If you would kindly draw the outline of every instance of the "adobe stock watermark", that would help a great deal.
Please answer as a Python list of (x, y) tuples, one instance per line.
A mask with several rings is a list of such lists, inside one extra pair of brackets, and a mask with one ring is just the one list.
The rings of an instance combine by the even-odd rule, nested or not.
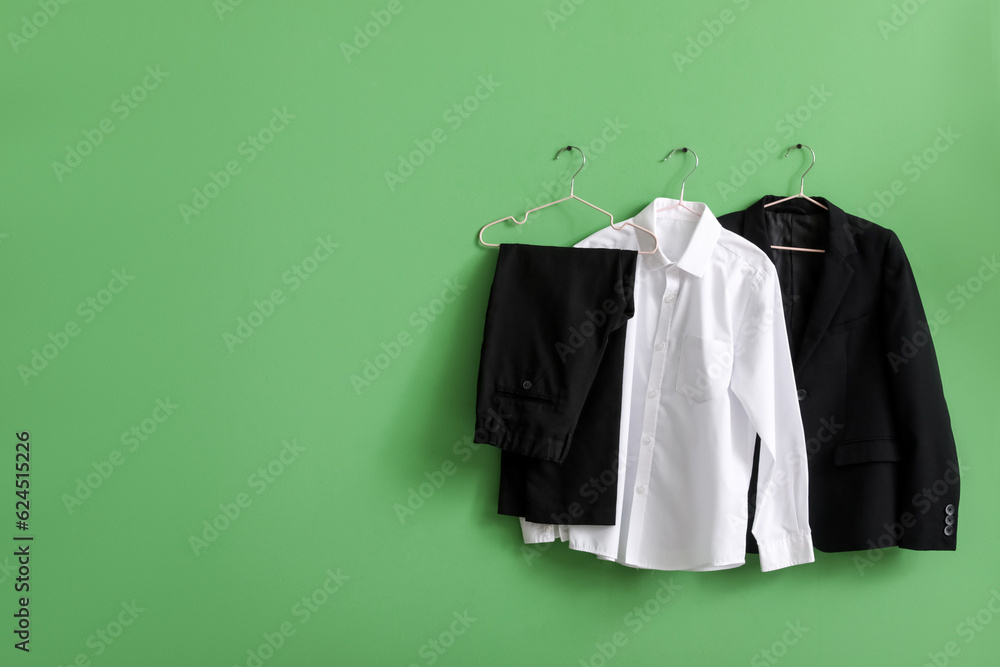
[[(196, 557), (200, 555), (240, 518), (253, 503), (253, 497), (247, 491), (240, 491), (231, 502), (218, 503), (219, 512), (213, 516), (203, 520), (199, 526), (200, 532), (189, 534), (188, 543)], [(283, 441), (282, 446), (277, 455), (266, 464), (249, 475), (245, 485), (258, 497), (270, 488), (287, 469), (297, 461), (306, 448), (298, 444), (297, 438)]]
[(35, 378), (62, 354), (75, 338), (81, 334), (84, 326), (90, 324), (113, 303), (135, 278), (124, 266), (121, 270), (111, 270), (111, 278), (104, 287), (81, 301), (74, 310), (81, 320), (70, 319), (54, 333), (48, 332), (46, 343), (32, 349), (30, 360), (25, 364), (20, 364), (15, 368), (23, 384), (27, 387), (30, 379)]
[(240, 663), (234, 663), (234, 667), (262, 667), (297, 633), (296, 620), (300, 627), (305, 624), (326, 606), (350, 578), (338, 568), (336, 570), (328, 569), (323, 573), (325, 577), (322, 583), (294, 603), (290, 609), (288, 618), (277, 625), (274, 631), (266, 631), (260, 634), (262, 640), (259, 644), (246, 648), (245, 659)]
[[(808, 462), (846, 426), (838, 422), (837, 416), (833, 415), (828, 418), (820, 418), (820, 424), (816, 431), (805, 440), (806, 448), (804, 457), (799, 453), (792, 451), (786, 452), (783, 458), (784, 464), (773, 471), (770, 481), (764, 492), (764, 498), (772, 497), (786, 484), (793, 480), (801, 480), (808, 477)], [(758, 488), (750, 488), (748, 504), (742, 505), (740, 511), (729, 515), (731, 525), (744, 530), (749, 520), (749, 505), (756, 509), (758, 498)]]
[(18, 568), (16, 564), (12, 564), (9, 555), (0, 562), (0, 584), (4, 583), (13, 575), (18, 573)]
[(379, 37), (382, 33), (405, 8), (401, 0), (389, 0), (384, 7), (368, 11), (372, 19), (363, 24), (354, 26), (351, 42), (340, 41), (339, 47), (347, 63), (349, 63), (371, 45), (372, 41)]
[[(937, 128), (936, 135), (924, 149), (917, 153), (913, 153), (901, 166), (902, 175), (911, 183), (916, 183), (961, 137), (950, 126)], [(861, 208), (862, 215), (869, 221), (875, 221), (879, 218), (909, 191), (903, 179), (897, 178), (890, 182), (887, 190), (877, 190), (873, 192), (875, 201)], [(861, 233), (845, 226), (845, 232), (851, 234)], [(871, 227), (862, 224), (862, 232)]]
[[(396, 169), (384, 171), (384, 177), (391, 193), (406, 180), (436, 152), (438, 146), (448, 140), (449, 134), (443, 127), (435, 127), (427, 137), (418, 138), (413, 141), (415, 149), (406, 154), (398, 155)], [(495, 81), (492, 75), (478, 77), (478, 84), (471, 94), (447, 107), (441, 115), (442, 120), (452, 132), (457, 131), (480, 107), (482, 103), (489, 99), (503, 83)]]
[(82, 164), (85, 158), (91, 155), (116, 128), (115, 119), (119, 122), (125, 121), (170, 74), (157, 67), (147, 66), (145, 70), (146, 74), (141, 81), (128, 91), (124, 92), (113, 100), (110, 105), (110, 110), (114, 117), (107, 116), (98, 121), (95, 127), (82, 130), (83, 139), (72, 145), (65, 145), (65, 153), (63, 161), (53, 160), (51, 165), (58, 182), (63, 182), (64, 178)]
[[(787, 456), (786, 465), (773, 472), (770, 483), (765, 491), (765, 498), (774, 494), (778, 488), (792, 480), (792, 475), (800, 475), (800, 481), (808, 472), (805, 465), (822, 449), (824, 444), (832, 442), (836, 435), (844, 428), (846, 424), (838, 423), (836, 415), (828, 418), (820, 418), (820, 425), (814, 434), (805, 439), (806, 446), (805, 457), (795, 452), (789, 452)], [(756, 491), (754, 497), (756, 501)]]
[(614, 293), (620, 295), (621, 299), (608, 298), (603, 300), (598, 309), (594, 310), (586, 309), (578, 323), (569, 326), (564, 340), (558, 340), (555, 345), (555, 350), (561, 362), (565, 363), (568, 357), (575, 354), (586, 345), (587, 341), (599, 333), (603, 333), (608, 322), (624, 309), (632, 294), (631, 286), (626, 287), (622, 280), (618, 280), (613, 288)]
[[(451, 451), (458, 459), (458, 463), (450, 458), (446, 458), (436, 467), (424, 472), (423, 476), (426, 480), (415, 486), (407, 488), (407, 496), (404, 503), (397, 502), (393, 506), (393, 510), (401, 525), (405, 523), (407, 519), (414, 516), (459, 470), (459, 464), (468, 462), (476, 452), (480, 451), (482, 445), (475, 442), (472, 436), (466, 435), (452, 445)], [(497, 420), (502, 421), (501, 417), (497, 415)]]
[(76, 484), (71, 492), (64, 492), (61, 497), (68, 514), (71, 515), (105, 483), (126, 460), (126, 453), (136, 453), (180, 407), (168, 397), (154, 400), (155, 406), (149, 415), (120, 434), (119, 441), (122, 447), (113, 449), (101, 460), (91, 462), (91, 470), (75, 479)]
[(221, 23), (228, 15), (234, 13), (238, 8), (244, 4), (244, 0), (213, 0), (212, 7)]
[(666, 580), (662, 578), (658, 580), (658, 586), (653, 594), (643, 603), (634, 607), (623, 616), (621, 624), (626, 629), (620, 629), (611, 634), (606, 641), (594, 642), (594, 652), (579, 659), (577, 664), (581, 667), (605, 667), (629, 642), (631, 635), (625, 631), (630, 629), (632, 637), (650, 625), (653, 620), (674, 598), (684, 587), (680, 584), (675, 584), (671, 577)]
[(684, 382), (679, 377), (676, 388), (679, 392), (693, 398), (708, 396), (714, 388), (721, 389), (720, 385), (724, 383), (728, 386), (734, 364), (748, 349), (753, 353), (752, 345), (759, 337), (772, 333), (775, 321), (775, 309), (767, 305), (759, 314), (753, 313), (739, 324), (736, 338), (730, 347), (725, 341), (706, 340), (705, 343), (710, 354), (695, 360), (699, 365), (693, 377), (686, 377)]
[[(443, 460), (441, 464), (435, 468), (425, 471), (423, 477), (427, 480), (414, 487), (409, 487), (405, 503), (394, 503), (393, 509), (401, 524), (405, 524), (407, 518), (414, 516), (445, 484), (448, 480), (458, 472), (459, 466), (451, 458)], [(498, 431), (505, 427), (505, 420), (511, 415), (490, 407), (483, 416), (477, 415), (476, 429), (473, 436), (465, 436), (453, 444), (452, 452), (458, 459), (458, 463), (467, 463), (482, 447), (481, 443), (490, 442), (490, 434)]]
[[(417, 653), (426, 665), (434, 665), (456, 643), (457, 639), (465, 634), (478, 619), (471, 616), (467, 609), (460, 612), (456, 611), (451, 614), (452, 618), (445, 629), (440, 632), (436, 637), (431, 638), (418, 649)], [(409, 667), (418, 667), (417, 663), (411, 663)]]
[(896, 522), (882, 524), (885, 531), (874, 540), (870, 539), (867, 542), (868, 550), (862, 555), (854, 555), (852, 560), (860, 576), (864, 576), (867, 570), (883, 558), (884, 549), (896, 545), (912, 529), (918, 524), (920, 518), (928, 514), (932, 509), (939, 508), (941, 501), (950, 490), (959, 483), (961, 478), (971, 469), (954, 461), (948, 461), (946, 470), (941, 477), (912, 496), (910, 500), (910, 510), (902, 512)]
[(785, 623), (785, 629), (779, 638), (768, 647), (751, 656), (750, 663), (752, 667), (765, 667), (779, 663), (780, 659), (787, 655), (790, 648), (796, 645), (810, 629), (804, 626), (800, 620), (793, 622), (789, 621)]
[(203, 185), (192, 188), (192, 200), (180, 203), (177, 208), (185, 224), (189, 224), (193, 218), (205, 211), (209, 206), (232, 182), (234, 178), (242, 173), (245, 165), (250, 163), (259, 157), (275, 139), (278, 135), (285, 131), (292, 120), (298, 117), (288, 112), (286, 106), (280, 110), (274, 107), (270, 120), (256, 132), (247, 136), (235, 149), (236, 157), (228, 160), (220, 171), (208, 171), (208, 179)]
[[(424, 472), (425, 481), (414, 487), (409, 487), (405, 504), (395, 502), (393, 509), (401, 524), (405, 523), (406, 519), (415, 515), (444, 485), (458, 470), (458, 465), (450, 459), (446, 459), (436, 468)], [(505, 420), (512, 415), (495, 410), (491, 407), (486, 410), (485, 417), (481, 420), (477, 419), (477, 424), (474, 436), (465, 436), (453, 444), (452, 452), (458, 459), (460, 463), (467, 463), (481, 448), (483, 443), (490, 442), (490, 434), (498, 431), (505, 427)]]
[[(604, 494), (617, 492), (618, 484), (618, 462), (616, 458), (610, 466), (581, 484), (577, 491), (577, 495), (585, 504), (578, 501), (574, 501), (568, 504), (563, 512), (553, 513), (550, 517), (553, 532), (558, 531), (558, 526), (576, 524), (588, 506), (592, 506), (599, 501)], [(555, 533), (552, 540), (521, 545), (520, 551), (527, 565), (531, 567), (535, 559), (539, 558), (555, 544)]]
[(982, 290), (1000, 271), (1000, 264), (997, 257), (995, 253), (990, 257), (982, 256), (979, 267), (968, 279), (958, 284), (946, 294), (946, 301), (952, 305), (952, 309), (940, 308), (936, 309), (932, 317), (917, 322), (917, 330), (908, 336), (902, 336), (898, 347), (888, 352), (887, 357), (893, 372), (897, 373), (914, 358), (929, 344), (940, 328), (951, 321), (952, 313), (960, 311), (979, 294)]
[[(739, 15), (731, 9), (725, 7), (719, 13), (717, 18), (707, 19), (702, 22), (703, 30), (687, 37), (683, 51), (674, 51), (671, 57), (680, 74), (686, 68), (693, 65), (696, 60), (722, 36), (728, 26), (732, 25)], [(753, 0), (732, 0), (738, 11), (742, 12), (749, 8)]]
[(277, 309), (288, 301), (289, 295), (294, 293), (321, 268), (340, 245), (332, 242), (331, 235), (324, 237), (317, 237), (313, 249), (300, 260), (293, 264), (281, 274), (281, 284), (288, 286), (288, 294), (280, 287), (273, 288), (264, 299), (255, 299), (252, 303), (252, 308), (247, 315), (241, 315), (236, 318), (236, 325), (232, 332), (226, 330), (222, 335), (223, 343), (231, 354), (240, 346), (247, 342), (254, 333), (276, 313)]
[(900, 3), (893, 3), (891, 12), (887, 18), (881, 18), (877, 21), (876, 25), (884, 40), (887, 41), (891, 35), (897, 32), (908, 23), (929, 0), (904, 0)]
[(67, 5), (72, 0), (38, 0), (36, 4), (40, 10), (22, 17), (19, 32), (8, 32), (8, 39), (15, 54), (44, 28), (45, 28), (54, 17), (59, 14), (63, 6)]
[(101, 656), (110, 649), (113, 644), (119, 640), (127, 629), (132, 626), (142, 613), (146, 611), (143, 607), (138, 607), (137, 600), (123, 601), (119, 604), (120, 608), (107, 623), (102, 625), (86, 638), (85, 645), (89, 652), (80, 651), (67, 663), (67, 667), (88, 667), (93, 659)]
[(403, 329), (387, 342), (380, 343), (380, 352), (376, 353), (373, 358), (365, 358), (362, 372), (350, 375), (349, 380), (358, 396), (384, 373), (402, 354), (414, 342), (415, 338), (427, 330), (434, 321), (467, 289), (467, 285), (460, 283), (456, 280), (446, 280), (438, 296), (409, 315), (408, 322), (410, 329)]
[[(965, 645), (969, 644), (990, 625), (993, 619), (1000, 614), (1000, 590), (994, 588), (989, 591), (990, 596), (979, 610), (968, 616), (956, 625), (955, 632)], [(950, 640), (938, 651), (927, 652), (927, 660), (922, 667), (947, 667), (953, 658), (957, 657), (961, 652), (962, 646), (958, 641)]]
[(774, 130), (783, 141), (774, 136), (766, 138), (760, 147), (751, 148), (746, 151), (747, 158), (732, 166), (727, 180), (715, 182), (717, 192), (725, 201), (747, 182), (772, 156), (781, 151), (789, 140), (811, 120), (814, 116), (834, 95), (824, 84), (810, 86), (809, 94), (801, 104), (778, 118), (774, 125)]
[(566, 22), (576, 11), (578, 7), (584, 4), (587, 0), (561, 0), (556, 7), (555, 11), (548, 9), (544, 12), (544, 16), (552, 30), (555, 31), (561, 24)]

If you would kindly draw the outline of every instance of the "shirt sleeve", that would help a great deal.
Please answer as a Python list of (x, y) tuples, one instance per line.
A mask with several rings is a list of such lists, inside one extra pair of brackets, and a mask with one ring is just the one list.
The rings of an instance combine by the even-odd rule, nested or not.
[(749, 416), (751, 427), (748, 446), (753, 450), (755, 429), (761, 440), (759, 461), (756, 510), (752, 530), (758, 544), (762, 572), (815, 561), (808, 517), (808, 474), (805, 442), (777, 277), (774, 270), (758, 274), (751, 288), (748, 303), (736, 335), (731, 388)]

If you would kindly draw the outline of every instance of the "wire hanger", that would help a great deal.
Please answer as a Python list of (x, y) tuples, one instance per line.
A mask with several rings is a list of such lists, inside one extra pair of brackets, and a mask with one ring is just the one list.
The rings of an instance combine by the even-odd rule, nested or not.
[(672, 149), (664, 159), (664, 161), (668, 160), (676, 151), (689, 152), (695, 157), (695, 165), (682, 181), (679, 201), (676, 205), (672, 204), (659, 209), (655, 212), (661, 212), (676, 207), (681, 207), (696, 215), (699, 214), (684, 204), (684, 190), (686, 181), (698, 167), (699, 161), (697, 154), (693, 150), (686, 147)]
[[(797, 198), (803, 198), (827, 211), (828, 207), (804, 194), (804, 179), (806, 174), (812, 169), (816, 162), (816, 156), (814, 150), (803, 144), (799, 143), (788, 148), (783, 156), (786, 158), (792, 149), (808, 149), (812, 156), (812, 162), (802, 175), (800, 179), (800, 192), (794, 195), (787, 197), (765, 204), (764, 208), (770, 207)], [(772, 249), (808, 252), (825, 253), (824, 249), (807, 248), (775, 245), (771, 245)]]
[(804, 194), (804, 179), (806, 174), (812, 169), (816, 162), (816, 156), (814, 151), (809, 147), (800, 143), (793, 146), (789, 147), (784, 155), (786, 158), (792, 149), (808, 149), (812, 156), (812, 163), (801, 176), (800, 181), (800, 192), (794, 195), (777, 200), (764, 205), (765, 208), (772, 206), (797, 198), (803, 198), (827, 211), (827, 207), (821, 203), (809, 197)]
[(478, 237), (481, 244), (488, 247), (496, 247), (500, 245), (488, 243), (483, 240), (483, 232), (490, 226), (509, 220), (519, 225), (525, 223), (529, 214), (571, 199), (579, 201), (607, 216), (613, 229), (620, 230), (625, 226), (629, 226), (647, 233), (654, 238), (654, 247), (647, 251), (639, 251), (639, 254), (651, 254), (656, 252), (658, 248), (658, 240), (652, 231), (628, 221), (623, 222), (618, 228), (614, 223), (614, 216), (608, 212), (575, 195), (574, 191), (575, 185), (575, 178), (586, 164), (586, 157), (583, 151), (579, 147), (568, 145), (557, 152), (554, 159), (558, 159), (563, 152), (575, 150), (579, 151), (583, 159), (581, 165), (571, 178), (570, 194), (565, 197), (536, 207), (526, 211), (522, 219), (518, 220), (513, 216), (508, 216), (486, 224), (480, 231)]

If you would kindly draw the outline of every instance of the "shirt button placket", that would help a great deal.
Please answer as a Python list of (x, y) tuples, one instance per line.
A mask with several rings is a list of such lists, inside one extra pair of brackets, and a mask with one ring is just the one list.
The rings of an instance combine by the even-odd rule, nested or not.
[(633, 495), (630, 526), (628, 535), (629, 553), (638, 546), (642, 533), (643, 519), (647, 500), (649, 496), (649, 485), (653, 457), (657, 435), (657, 421), (667, 365), (667, 351), (669, 347), (669, 333), (678, 293), (678, 277), (675, 271), (668, 270), (661, 309), (649, 362), (650, 375), (644, 417), (644, 435), (641, 437)]

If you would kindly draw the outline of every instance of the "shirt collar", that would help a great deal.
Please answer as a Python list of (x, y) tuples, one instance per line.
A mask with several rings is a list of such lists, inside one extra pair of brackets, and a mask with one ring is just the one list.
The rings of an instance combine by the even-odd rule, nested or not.
[[(705, 203), (696, 202), (683, 202), (690, 211), (680, 206), (678, 200), (666, 198), (656, 198), (649, 205), (633, 218), (632, 223), (654, 232), (660, 240), (660, 244), (655, 253), (642, 255), (643, 260), (648, 268), (655, 269), (675, 264), (679, 268), (692, 275), (700, 278), (704, 272), (723, 228)], [(665, 255), (663, 241), (669, 233), (677, 233), (675, 221), (694, 221), (695, 226), (686, 246), (676, 260)], [(654, 241), (644, 232), (636, 230), (641, 250), (650, 250)], [(666, 211), (656, 211), (668, 207)]]

